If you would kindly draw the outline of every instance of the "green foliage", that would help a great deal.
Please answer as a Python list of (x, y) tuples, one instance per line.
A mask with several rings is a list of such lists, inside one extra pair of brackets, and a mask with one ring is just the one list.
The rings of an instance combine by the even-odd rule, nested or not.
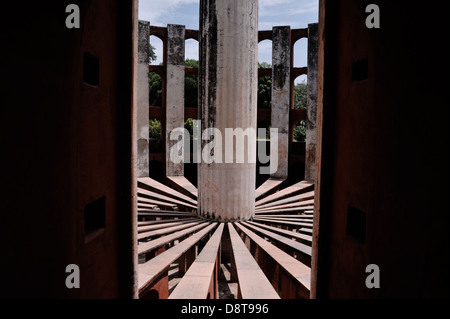
[(258, 79), (258, 108), (266, 108), (266, 109), (271, 107), (271, 101), (272, 87), (271, 89), (272, 84), (271, 77), (267, 76)]
[(305, 121), (300, 121), (294, 128), (294, 141), (303, 142), (305, 141), (306, 137), (306, 125)]
[(185, 107), (192, 108), (197, 108), (198, 104), (198, 81), (196, 77), (194, 76), (189, 75), (185, 77)]
[(150, 44), (149, 47), (149, 63), (151, 63), (151, 62), (156, 60), (157, 58), (157, 57), (155, 53), (155, 47)]
[(156, 119), (150, 119), (149, 124), (149, 139), (152, 140), (160, 140), (161, 138), (161, 122)]
[(188, 118), (184, 124), (184, 128), (188, 131), (190, 135), (190, 139), (193, 139), (193, 120), (192, 118)]
[[(307, 84), (304, 82), (299, 84), (295, 85), (294, 90), (294, 109), (306, 109), (307, 105)], [(305, 121), (301, 121), (295, 125), (294, 130), (294, 141), (304, 142), (306, 138), (306, 125)]]
[(306, 109), (307, 105), (307, 86), (305, 82), (295, 85), (294, 90), (294, 109)]
[(198, 65), (199, 61), (198, 60), (192, 59), (186, 59), (185, 62), (185, 67), (189, 67), (198, 68), (199, 64)]
[(149, 72), (149, 105), (152, 106), (162, 106), (162, 81), (161, 77), (157, 74), (152, 72)]
[[(198, 80), (197, 76), (191, 75), (187, 75), (185, 78), (185, 107), (193, 108), (197, 108), (198, 104)], [(191, 59), (187, 59), (185, 62), (185, 67), (199, 68), (198, 67), (198, 60)]]
[[(185, 76), (185, 107), (197, 108), (198, 104), (198, 77), (191, 75)], [(258, 108), (271, 108), (271, 88), (272, 82), (270, 76), (258, 78)], [(154, 73), (149, 73), (150, 99), (150, 105), (155, 106), (162, 106), (162, 81), (160, 76)], [(307, 97), (307, 87), (306, 83), (301, 83), (294, 86), (294, 109), (306, 109)], [(304, 121), (300, 121), (294, 128), (294, 141), (305, 141), (306, 133), (306, 125)], [(150, 139), (161, 139), (161, 123), (156, 120), (150, 120)], [(184, 126), (189, 132), (192, 139), (193, 133), (193, 119), (187, 119)], [(198, 68), (198, 60), (188, 59), (184, 62), (186, 67)], [(270, 64), (266, 62), (258, 63), (258, 68), (271, 68)], [(270, 124), (266, 128), (266, 138), (270, 140)]]
[[(272, 80), (270, 76), (264, 76), (266, 77), (262, 77), (258, 78), (258, 103), (257, 107), (260, 108), (266, 108), (266, 109), (271, 107), (272, 82)], [(270, 64), (266, 62), (258, 62), (258, 68), (271, 68)]]

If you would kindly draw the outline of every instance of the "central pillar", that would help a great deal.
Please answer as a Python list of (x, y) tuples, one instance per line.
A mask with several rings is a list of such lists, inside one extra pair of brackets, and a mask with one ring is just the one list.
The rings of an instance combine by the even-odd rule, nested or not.
[[(202, 155), (198, 168), (198, 213), (201, 217), (223, 221), (246, 220), (254, 216), (256, 172), (257, 82), (258, 10), (258, 0), (200, 0), (200, 23), (199, 106), (199, 115), (202, 137), (201, 145)], [(226, 138), (226, 129), (239, 137)], [(205, 153), (209, 159), (205, 161)]]

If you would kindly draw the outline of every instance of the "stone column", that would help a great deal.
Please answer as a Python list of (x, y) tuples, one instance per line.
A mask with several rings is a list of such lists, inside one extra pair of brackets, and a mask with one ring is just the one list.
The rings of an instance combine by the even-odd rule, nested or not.
[[(176, 140), (170, 140), (170, 134), (175, 129), (184, 128), (184, 103), (185, 69), (185, 27), (180, 25), (167, 24), (167, 65), (166, 88), (166, 176), (184, 176), (184, 166), (182, 161), (175, 161), (173, 156), (169, 153), (174, 150), (182, 156), (184, 145)], [(176, 146), (181, 144), (181, 149)]]
[[(202, 155), (213, 154), (214, 162), (206, 163), (204, 155), (198, 167), (198, 212), (200, 216), (223, 221), (246, 220), (254, 216), (256, 160), (257, 83), (258, 0), (200, 0), (200, 33), (199, 98), (199, 116), (204, 139), (201, 144)], [(243, 142), (229, 138), (227, 143), (234, 140), (232, 151), (226, 148), (225, 128), (248, 133)], [(213, 137), (208, 138), (208, 128), (216, 130)], [(243, 157), (242, 163), (238, 159)]]
[(137, 177), (149, 177), (149, 82), (148, 74), (149, 72), (149, 57), (150, 23), (146, 21), (139, 21), (138, 26), (138, 58), (137, 75), (138, 79), (137, 92), (137, 144), (138, 148), (137, 155)]
[[(288, 175), (289, 139), (289, 124), (290, 102), (290, 63), (291, 31), (289, 26), (283, 26), (281, 27), (273, 27), (273, 34), (272, 43), (273, 47), (272, 54), (272, 95), (271, 118), (271, 127), (278, 130), (278, 168), (276, 172), (271, 174), (271, 178), (286, 179)], [(275, 140), (271, 138), (271, 145)], [(273, 145), (270, 150), (274, 150)]]
[(316, 142), (316, 128), (317, 106), (317, 85), (318, 77), (317, 79), (318, 69), (318, 23), (308, 25), (308, 61), (307, 90), (307, 102), (306, 125), (306, 145), (305, 168), (305, 180), (315, 180), (315, 164)]

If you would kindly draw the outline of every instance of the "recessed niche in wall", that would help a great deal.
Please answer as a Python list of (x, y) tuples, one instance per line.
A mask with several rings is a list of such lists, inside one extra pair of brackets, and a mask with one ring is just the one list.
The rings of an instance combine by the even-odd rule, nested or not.
[(353, 82), (362, 81), (368, 79), (368, 59), (367, 58), (359, 60), (358, 60), (352, 63), (352, 80)]
[(355, 239), (360, 242), (364, 243), (366, 235), (366, 214), (358, 208), (349, 205), (347, 212), (347, 234)]
[(106, 200), (105, 196), (104, 196), (86, 205), (84, 211), (84, 228), (85, 242), (89, 241), (97, 236), (102, 233), (106, 226)]
[(84, 83), (94, 86), (98, 86), (99, 84), (99, 58), (87, 52), (84, 53), (83, 66), (83, 79)]

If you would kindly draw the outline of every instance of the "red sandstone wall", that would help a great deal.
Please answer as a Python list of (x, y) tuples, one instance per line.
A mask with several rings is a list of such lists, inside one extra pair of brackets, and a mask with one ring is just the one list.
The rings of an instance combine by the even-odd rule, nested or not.
[[(317, 296), (324, 298), (364, 298), (391, 297), (396, 298), (448, 296), (448, 101), (445, 97), (446, 87), (439, 76), (449, 68), (439, 33), (444, 20), (435, 2), (420, 7), (405, 1), (376, 1), (381, 10), (381, 29), (369, 31), (365, 26), (365, 8), (369, 1), (323, 1), (326, 16), (324, 61), (322, 165), (320, 194), (321, 218)], [(380, 267), (381, 288), (369, 290), (365, 285), (365, 266), (373, 263)], [(366, 80), (352, 82), (352, 71), (355, 61), (368, 60), (368, 76)], [(356, 208), (365, 215), (365, 223), (356, 221), (356, 233), (348, 230), (349, 206)], [(366, 233), (362, 241), (358, 231)]]
[[(1, 177), (1, 269), (0, 284), (2, 297), (57, 298), (107, 298), (131, 295), (132, 280), (131, 237), (131, 104), (131, 86), (132, 48), (131, 43), (132, 1), (93, 0), (76, 2), (81, 8), (81, 28), (68, 30), (65, 25), (65, 7), (71, 1), (48, 1), (24, 4), (11, 2), (11, 17), (3, 21), (2, 35), (6, 50), (2, 49), (2, 88), (9, 88), (2, 92), (1, 121), (2, 168)], [(99, 86), (95, 87), (83, 84), (83, 60), (85, 51), (99, 58)], [(93, 208), (100, 216), (100, 222), (94, 220), (94, 227), (103, 228), (88, 239), (85, 232), (85, 209), (88, 204), (102, 197), (106, 198), (104, 208)], [(81, 289), (67, 289), (65, 284), (67, 264), (78, 264), (81, 272)]]

